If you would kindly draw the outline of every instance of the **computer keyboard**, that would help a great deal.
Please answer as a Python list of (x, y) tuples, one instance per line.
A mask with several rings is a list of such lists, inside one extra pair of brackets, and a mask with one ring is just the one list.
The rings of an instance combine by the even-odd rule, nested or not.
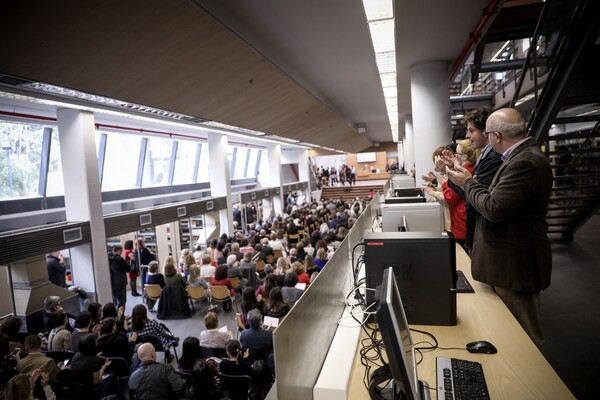
[(463, 272), (459, 270), (457, 270), (457, 278), (456, 287), (455, 289), (456, 293), (473, 293), (475, 292), (472, 286), (471, 286)]
[(480, 363), (466, 360), (442, 357), (436, 357), (437, 387), (437, 400), (489, 400), (489, 395), (482, 367)]

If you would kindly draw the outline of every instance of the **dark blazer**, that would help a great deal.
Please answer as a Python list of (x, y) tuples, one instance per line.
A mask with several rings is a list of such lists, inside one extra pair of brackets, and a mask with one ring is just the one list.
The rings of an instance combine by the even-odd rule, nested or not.
[(477, 280), (491, 285), (518, 291), (538, 291), (549, 287), (551, 274), (551, 251), (547, 231), (546, 217), (552, 184), (552, 172), (546, 157), (533, 139), (529, 139), (515, 149), (508, 160), (502, 164), (488, 188), (472, 178), (466, 181), (464, 188), (469, 201), (479, 213), (476, 224), (472, 256), (472, 275)]
[[(488, 188), (502, 162), (501, 155), (491, 148), (484, 158), (483, 156), (474, 168), (473, 175), (478, 182)], [(473, 249), (473, 241), (475, 230), (476, 221), (478, 213), (476, 209), (471, 205), (464, 192), (463, 189), (453, 183), (452, 181), (448, 180), (448, 185), (467, 202), (466, 205), (466, 234), (465, 247), (469, 249)]]

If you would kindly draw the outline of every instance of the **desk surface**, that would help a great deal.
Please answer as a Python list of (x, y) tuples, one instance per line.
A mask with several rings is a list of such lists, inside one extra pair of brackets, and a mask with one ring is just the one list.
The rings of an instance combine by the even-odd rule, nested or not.
[[(426, 381), (430, 387), (435, 388), (436, 383), (435, 366), (435, 356), (460, 358), (480, 362), (483, 367), (490, 396), (492, 400), (505, 399), (517, 399), (521, 400), (534, 399), (546, 400), (551, 399), (574, 399), (573, 395), (530, 339), (504, 304), (489, 286), (476, 281), (471, 277), (470, 259), (461, 247), (457, 245), (457, 269), (462, 270), (476, 292), (457, 294), (457, 327), (412, 325), (411, 327), (431, 333), (437, 338), (440, 347), (455, 347), (464, 348), (466, 343), (476, 340), (488, 340), (498, 349), (498, 353), (493, 355), (469, 353), (465, 350), (436, 350), (423, 353), (423, 360), (418, 366), (419, 378)], [(355, 360), (349, 400), (362, 400), (369, 399), (368, 391), (363, 384), (364, 368), (361, 363), (358, 355)], [(412, 332), (414, 343), (425, 340), (424, 335)], [(436, 392), (431, 390), (431, 398), (436, 399)]]

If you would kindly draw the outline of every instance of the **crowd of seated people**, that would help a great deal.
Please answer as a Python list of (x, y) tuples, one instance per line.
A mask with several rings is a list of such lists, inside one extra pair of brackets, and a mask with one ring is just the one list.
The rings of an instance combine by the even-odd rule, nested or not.
[[(178, 261), (168, 256), (162, 269), (155, 260), (151, 264), (145, 283), (163, 286), (202, 286), (207, 289), (220, 285), (226, 286), (233, 299), (236, 294), (230, 280), (240, 278), (242, 297), (240, 312), (241, 327), (240, 342), (234, 341), (232, 332), (218, 332), (218, 314), (209, 311), (205, 319), (206, 331), (185, 340), (179, 366), (189, 380), (182, 380), (170, 363), (169, 349), (179, 343), (166, 326), (149, 317), (147, 305), (139, 304), (134, 307), (130, 316), (126, 316), (124, 308), (112, 304), (89, 303), (88, 309), (71, 316), (60, 307), (60, 298), (51, 295), (44, 302), (44, 332), (20, 332), (20, 318), (9, 317), (0, 321), (0, 390), (9, 387), (16, 393), (20, 390), (30, 391), (33, 386), (35, 398), (62, 398), (65, 390), (74, 385), (88, 397), (93, 392), (97, 398), (109, 396), (122, 398), (128, 389), (139, 400), (162, 392), (178, 398), (221, 398), (224, 388), (216, 378), (218, 374), (250, 376), (255, 399), (264, 398), (274, 377), (272, 332), (261, 327), (264, 316), (283, 318), (301, 297), (305, 289), (326, 266), (327, 262), (354, 222), (349, 205), (341, 201), (329, 201), (298, 206), (291, 204), (287, 206), (284, 214), (267, 221), (258, 219), (244, 229), (211, 241), (205, 251), (199, 245), (192, 254), (188, 249)], [(202, 346), (217, 346), (226, 351), (227, 358), (222, 365), (228, 372), (224, 372), (216, 360), (204, 357), (196, 349)], [(116, 372), (115, 365), (124, 360), (131, 375), (124, 378)], [(165, 352), (166, 362), (157, 362), (158, 352)], [(233, 310), (232, 303), (224, 302), (225, 311)], [(60, 353), (64, 359), (56, 358), (55, 353)]]

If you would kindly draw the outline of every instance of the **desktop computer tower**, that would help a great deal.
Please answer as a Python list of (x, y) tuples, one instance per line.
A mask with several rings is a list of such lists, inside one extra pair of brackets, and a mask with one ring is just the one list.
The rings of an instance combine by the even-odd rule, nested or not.
[[(364, 262), (367, 288), (374, 289), (381, 284), (384, 270), (389, 267), (393, 268), (409, 324), (456, 326), (456, 264), (455, 241), (451, 234), (444, 232), (372, 232), (366, 234), (364, 241), (365, 247)], [(366, 290), (367, 305), (371, 305), (375, 300), (375, 290)], [(374, 309), (373, 305), (369, 310)]]

